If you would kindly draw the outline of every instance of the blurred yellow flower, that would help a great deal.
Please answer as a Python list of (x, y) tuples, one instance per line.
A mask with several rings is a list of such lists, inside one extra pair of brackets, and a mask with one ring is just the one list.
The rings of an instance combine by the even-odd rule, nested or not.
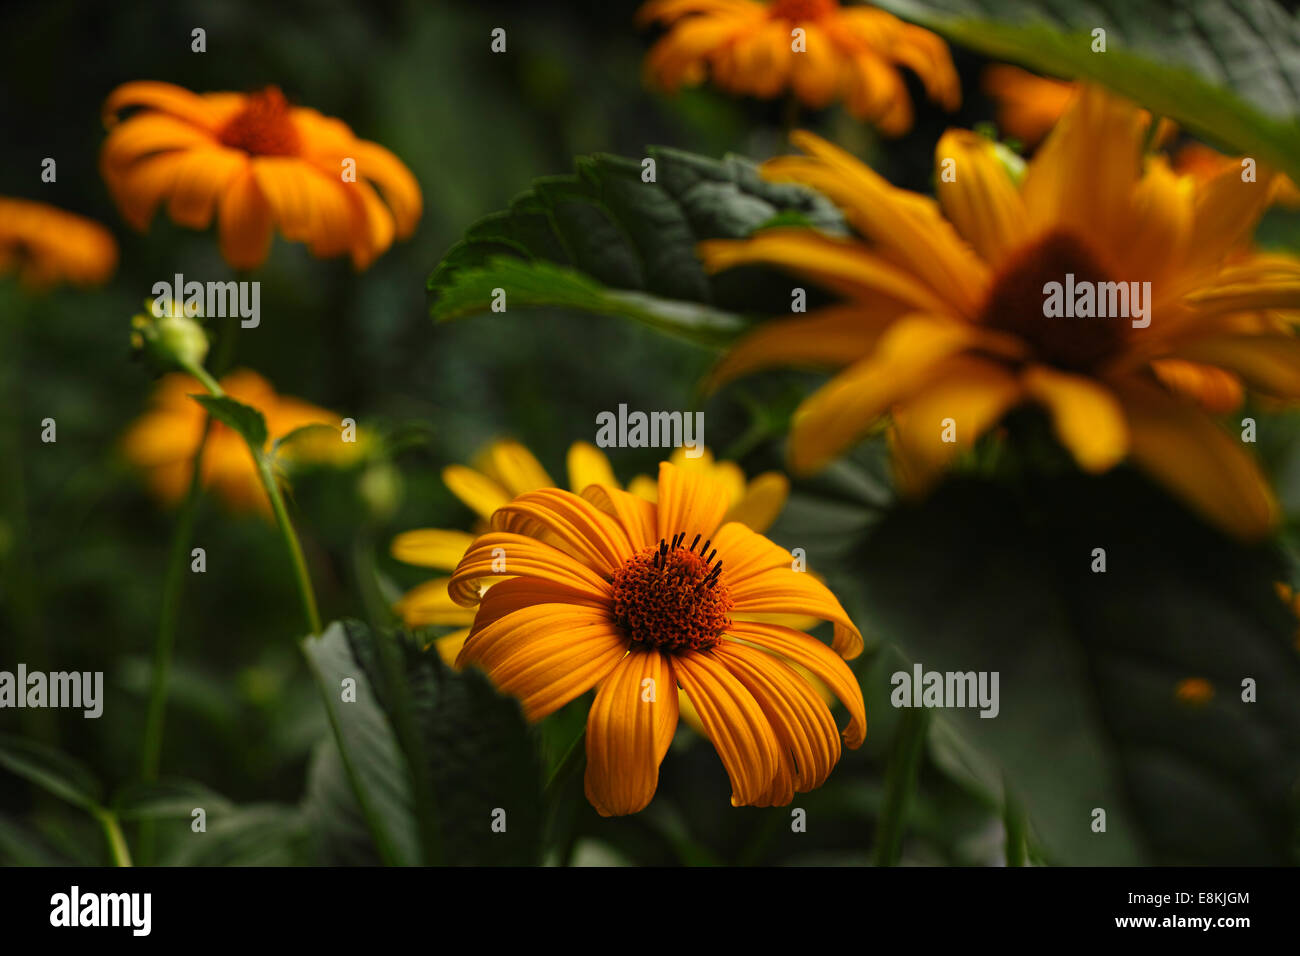
[[(356, 269), (366, 268), (398, 238), (410, 236), (422, 212), (421, 189), (406, 166), (383, 146), (357, 138), (346, 124), (307, 108), (291, 107), (276, 87), (249, 94), (225, 92), (199, 95), (168, 83), (140, 81), (123, 84), (111, 93), (104, 106), (104, 120), (110, 130), (101, 154), (101, 172), (126, 221), (143, 232), (164, 198), (170, 218), (183, 227), (203, 230), (218, 218), (221, 253), (234, 269), (251, 269), (266, 260), (274, 226), (286, 240), (306, 242), (312, 254), (323, 259), (349, 254)], [(118, 114), (132, 108), (139, 110), (123, 121)]]
[[(986, 68), (983, 78), (983, 90), (998, 103), (997, 123), (1001, 132), (1020, 141), (1027, 150), (1036, 146), (1059, 120), (1080, 91), (1080, 84), (1041, 76), (1010, 65), (1000, 64)], [(1172, 149), (1172, 166), (1175, 172), (1192, 176), (1200, 182), (1207, 182), (1220, 174), (1227, 165), (1241, 166), (1241, 159), (1227, 156), (1203, 144), (1191, 140)], [(1287, 176), (1279, 175), (1273, 179), (1274, 201), (1289, 208), (1300, 208), (1300, 192)], [(1162, 117), (1154, 142), (1161, 147), (1169, 146), (1178, 131), (1177, 125)]]
[(727, 93), (772, 98), (789, 88), (805, 105), (821, 109), (840, 97), (852, 115), (873, 123), (886, 135), (900, 135), (910, 129), (913, 119), (912, 104), (899, 67), (907, 67), (919, 77), (928, 96), (950, 111), (960, 106), (960, 84), (946, 45), (938, 36), (870, 6), (841, 7), (838, 0), (774, 0), (770, 4), (753, 0), (649, 0), (637, 14), (642, 25), (658, 21), (670, 28), (647, 55), (646, 72), (651, 81), (668, 91), (703, 82), (706, 76)]
[[(525, 493), (558, 486), (526, 446), (508, 439), (491, 444), (476, 460), (473, 467), (456, 464), (445, 467), (442, 477), (449, 490), (479, 516), (481, 528), (498, 509)], [(788, 480), (779, 472), (764, 473), (747, 482), (742, 470), (733, 462), (715, 462), (708, 448), (698, 459), (687, 459), (680, 448), (673, 454), (673, 462), (687, 462), (684, 469), (712, 476), (725, 488), (729, 505), (726, 521), (739, 521), (757, 531), (766, 530), (781, 511), (788, 493)], [(459, 628), (434, 642), (439, 653), (447, 663), (453, 663), (468, 635), (474, 612), (451, 601), (447, 588), (450, 578), (438, 577), (411, 589), (394, 608), (407, 626), (439, 625)], [(475, 536), (462, 530), (422, 529), (401, 533), (391, 542), (391, 555), (404, 563), (446, 571), (454, 570)], [(574, 442), (567, 451), (568, 488), (577, 494), (593, 483), (621, 489), (606, 454), (588, 442)], [(658, 484), (641, 475), (630, 484), (628, 490), (653, 502)]]
[(94, 285), (106, 282), (116, 268), (118, 252), (115, 240), (107, 229), (93, 221), (40, 202), (0, 197), (0, 276), (13, 272), (25, 286), (35, 289), (48, 288), (62, 282), (80, 285)]
[[(176, 504), (187, 492), (193, 471), (193, 459), (201, 441), (207, 413), (190, 395), (207, 393), (200, 382), (185, 373), (170, 373), (159, 381), (147, 411), (130, 426), (123, 439), (123, 450), (129, 461), (143, 470), (152, 492), (167, 505)], [(327, 427), (301, 433), (279, 451), (282, 461), (345, 465), (363, 456), (367, 437), (358, 434), (356, 442), (344, 442), (338, 415), (301, 400), (277, 394), (268, 382), (250, 370), (237, 370), (220, 379), (221, 387), (229, 397), (259, 410), (267, 421), (269, 449), (271, 442), (307, 425), (322, 425)], [(202, 457), (201, 482), (236, 512), (256, 511), (269, 518), (272, 512), (246, 443), (238, 433), (214, 419)]]
[[(702, 471), (686, 472), (665, 461), (660, 466), (656, 505), (610, 485), (589, 484), (580, 496), (554, 488), (525, 493), (494, 513), (487, 532), (477, 537), (454, 571), (448, 588), (454, 602), (478, 610), (457, 664), (480, 666), (502, 691), (520, 698), (526, 717), (536, 722), (595, 688), (586, 728), (586, 796), (602, 816), (636, 813), (649, 803), (657, 789), (658, 768), (677, 729), (680, 691), (690, 699), (732, 782), (732, 805), (780, 806), (824, 783), (841, 755), (841, 736), (827, 704), (787, 661), (797, 661), (833, 689), (851, 718), (842, 733), (844, 746), (860, 746), (867, 721), (861, 690), (843, 659), (856, 657), (863, 638), (833, 594), (810, 575), (793, 570), (790, 553), (738, 522), (723, 523), (730, 504), (727, 490)], [(830, 647), (803, 632), (753, 619), (771, 613), (811, 615), (834, 623), (835, 640)], [(484, 581), (509, 576), (485, 590)]]
[[(763, 167), (770, 180), (803, 182), (835, 199), (865, 241), (835, 238), (805, 229), (769, 230), (749, 240), (705, 242), (700, 253), (711, 271), (763, 261), (812, 278), (846, 295), (847, 301), (804, 317), (768, 321), (725, 356), (715, 371), (714, 384), (759, 368), (800, 363), (845, 369), (799, 408), (792, 424), (791, 459), (796, 471), (813, 472), (835, 458), (891, 410), (896, 461), (916, 491), (930, 486), (953, 457), (1022, 403), (1035, 403), (1049, 414), (1057, 436), (1085, 471), (1102, 472), (1128, 458), (1222, 528), (1246, 539), (1267, 533), (1278, 516), (1272, 491), (1250, 454), (1210, 419), (1205, 406), (1222, 407), (1224, 381), (1279, 399), (1300, 398), (1300, 342), (1279, 310), (1300, 309), (1300, 261), (1288, 256), (1255, 254), (1241, 248), (1270, 199), (1269, 174), (1247, 183), (1231, 168), (1203, 184), (1175, 174), (1161, 157), (1142, 158), (1145, 125), (1138, 107), (1090, 87), (1082, 92), (1015, 182), (991, 142), (970, 132), (951, 130), (937, 143), (936, 165), (950, 159), (957, 175), (938, 179), (938, 201), (896, 188), (843, 151), (805, 132), (795, 140), (810, 155), (775, 158)], [(1106, 319), (1049, 317), (1048, 292), (1071, 277), (1112, 296), (1137, 288), (1132, 305)]]

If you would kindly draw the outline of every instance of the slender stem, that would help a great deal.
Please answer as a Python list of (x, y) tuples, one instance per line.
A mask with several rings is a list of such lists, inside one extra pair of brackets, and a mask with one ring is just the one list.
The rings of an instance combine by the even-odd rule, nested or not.
[(210, 416), (206, 423), (193, 459), (191, 482), (177, 519), (164, 585), (158, 630), (154, 648), (153, 669), (141, 767), (141, 779), (154, 782), (158, 775), (163, 734), (168, 678), (173, 654), (185, 574), (184, 569), (188, 558), (196, 512), (201, 493), (201, 469), (204, 452), (211, 429)]
[(1011, 867), (1021, 867), (1027, 865), (1027, 823), (1025, 814), (1023, 809), (1007, 789), (1004, 781), (1004, 826), (1006, 837), (1006, 866)]
[(875, 857), (875, 866), (895, 866), (900, 859), (903, 838), (914, 792), (928, 727), (928, 713), (922, 709), (904, 710), (894, 750), (887, 769), (885, 802), (878, 822)]
[(288, 515), (280, 490), (273, 474), (270, 458), (259, 451), (258, 471), (271, 502), (276, 521), (290, 556), (306, 621), (312, 635), (320, 635), (322, 628), (314, 591), (301, 546)]
[(101, 826), (108, 844), (110, 855), (115, 866), (122, 867), (129, 867), (133, 866), (128, 846), (115, 814), (106, 808), (96, 807), (91, 811)]
[[(271, 503), (273, 513), (289, 554), (305, 616), (311, 634), (318, 635), (322, 630), (314, 591), (299, 540), (290, 520), (277, 482), (273, 472), (271, 459), (262, 448), (255, 447), (245, 439), (256, 466), (258, 475)], [(225, 393), (217, 381), (202, 368), (196, 365), (189, 365), (185, 368), (215, 397), (224, 397)]]

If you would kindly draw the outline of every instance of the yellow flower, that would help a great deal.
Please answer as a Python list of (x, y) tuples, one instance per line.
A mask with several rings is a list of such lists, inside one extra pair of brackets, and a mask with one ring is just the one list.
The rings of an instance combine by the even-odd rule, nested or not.
[[(479, 516), (481, 527), (497, 511), (525, 492), (557, 487), (555, 482), (528, 449), (517, 441), (503, 440), (491, 444), (471, 466), (451, 465), (443, 470), (443, 479), (449, 490)], [(780, 513), (788, 493), (788, 480), (779, 472), (764, 473), (747, 482), (741, 469), (733, 462), (716, 462), (707, 448), (699, 458), (689, 459), (680, 448), (671, 459), (689, 470), (711, 475), (727, 489), (729, 504), (728, 521), (740, 521), (756, 531), (765, 531)], [(454, 662), (468, 636), (474, 613), (451, 601), (447, 588), (450, 578), (441, 576), (414, 587), (394, 607), (407, 626), (452, 626), (458, 629), (435, 640), (435, 648), (448, 664)], [(399, 534), (390, 545), (393, 557), (406, 563), (448, 572), (455, 568), (475, 537), (461, 530), (420, 529)], [(567, 452), (568, 487), (577, 494), (592, 483), (621, 488), (605, 453), (588, 442), (574, 442)], [(657, 483), (644, 476), (637, 476), (627, 489), (652, 501), (657, 493)]]
[[(449, 593), (459, 605), (479, 608), (457, 665), (481, 667), (503, 692), (519, 697), (527, 718), (537, 721), (596, 687), (586, 726), (586, 795), (602, 816), (635, 813), (650, 803), (657, 785), (658, 769), (678, 724), (678, 687), (689, 697), (732, 782), (732, 805), (782, 805), (823, 783), (840, 757), (840, 736), (827, 704), (786, 661), (800, 663), (833, 689), (850, 714), (843, 742), (857, 748), (865, 735), (865, 709), (858, 684), (843, 660), (861, 653), (862, 637), (832, 593), (810, 575), (792, 570), (791, 554), (740, 523), (723, 523), (729, 504), (726, 488), (699, 472), (687, 472), (664, 461), (659, 470), (657, 505), (606, 484), (589, 485), (580, 496), (556, 488), (526, 493), (494, 513), (488, 531), (477, 538), (452, 575)], [(807, 614), (835, 623), (831, 648), (801, 631), (752, 619), (771, 613)], [(483, 580), (508, 575), (484, 593)]]
[[(181, 372), (162, 377), (151, 399), (150, 408), (130, 426), (122, 442), (126, 458), (144, 471), (151, 490), (164, 504), (175, 505), (187, 492), (193, 471), (193, 459), (202, 437), (207, 412), (189, 396), (206, 393), (199, 381)], [(317, 441), (311, 432), (304, 433), (282, 448), (280, 455), (290, 461), (344, 464), (360, 455), (363, 442), (342, 442), (339, 430), (340, 416), (296, 398), (278, 395), (265, 379), (250, 370), (235, 370), (219, 381), (228, 396), (261, 411), (268, 427), (268, 443), (304, 426), (318, 424), (331, 427), (324, 440)], [(201, 484), (214, 492), (235, 512), (256, 511), (269, 518), (270, 506), (245, 441), (237, 432), (214, 420), (203, 452)]]
[(117, 263), (117, 244), (107, 229), (93, 221), (39, 202), (0, 197), (0, 276), (16, 271), (21, 282), (31, 289), (45, 289), (63, 281), (79, 285), (91, 285), (103, 283), (112, 275)]
[[(1224, 388), (1244, 387), (1281, 400), (1300, 397), (1300, 344), (1278, 311), (1300, 308), (1300, 263), (1291, 257), (1255, 254), (1242, 248), (1270, 197), (1268, 175), (1248, 184), (1231, 168), (1204, 184), (1173, 173), (1161, 157), (1142, 159), (1143, 121), (1136, 106), (1087, 88), (1032, 158), (1020, 183), (1013, 182), (989, 141), (966, 131), (948, 131), (937, 144), (936, 160), (954, 159), (955, 179), (938, 182), (938, 201), (895, 188), (849, 155), (812, 135), (796, 135), (807, 156), (772, 159), (764, 168), (770, 179), (803, 182), (834, 198), (867, 242), (829, 237), (809, 230), (772, 230), (748, 240), (704, 242), (700, 253), (712, 271), (751, 262), (772, 262), (844, 293), (847, 301), (808, 316), (768, 322), (726, 355), (714, 375), (715, 384), (757, 368), (798, 363), (845, 369), (799, 408), (792, 424), (791, 463), (800, 472), (816, 470), (838, 455), (892, 409), (896, 460), (918, 490), (929, 486), (951, 459), (1018, 405), (1031, 402), (1047, 410), (1058, 438), (1085, 471), (1104, 472), (1127, 457), (1218, 525), (1247, 539), (1268, 532), (1278, 515), (1272, 491), (1244, 446), (1215, 425), (1205, 407), (1222, 407)], [(1149, 327), (1135, 328), (1129, 318), (1047, 318), (1044, 293), (1069, 275), (1099, 287), (1101, 282), (1150, 283), (1145, 306)]]
[[(253, 93), (194, 93), (168, 83), (141, 81), (118, 86), (105, 103), (103, 116), (110, 131), (101, 153), (101, 172), (124, 217), (134, 228), (145, 231), (158, 205), (166, 198), (168, 215), (180, 226), (203, 230), (217, 217), (222, 255), (234, 269), (251, 269), (267, 257), (274, 227), (288, 240), (306, 242), (312, 254), (323, 259), (350, 254), (356, 269), (366, 268), (398, 238), (412, 234), (423, 207), (419, 187), (409, 170), (383, 146), (357, 138), (345, 124), (310, 109), (291, 107), (276, 87)], [(122, 121), (117, 114), (134, 107), (139, 111)]]
[(853, 116), (873, 122), (885, 134), (900, 135), (912, 127), (912, 105), (899, 67), (906, 67), (918, 75), (929, 97), (951, 111), (960, 105), (960, 84), (945, 43), (933, 33), (906, 23), (885, 12), (868, 6), (841, 7), (836, 0), (775, 0), (770, 4), (749, 0), (649, 0), (637, 14), (642, 25), (657, 21), (671, 27), (648, 54), (645, 71), (653, 82), (671, 92), (686, 84), (700, 83), (710, 73), (714, 83), (729, 93), (773, 98), (789, 87), (804, 104), (819, 109), (842, 97)]
[[(1036, 75), (1014, 66), (999, 64), (986, 68), (983, 78), (984, 91), (998, 103), (997, 124), (1002, 132), (1020, 141), (1027, 150), (1036, 146), (1057, 122), (1078, 95), (1080, 84)], [(1221, 173), (1226, 165), (1234, 164), (1240, 169), (1241, 159), (1231, 158), (1198, 142), (1188, 142), (1172, 150), (1172, 167), (1178, 173), (1195, 177), (1198, 181), (1207, 182)], [(1289, 178), (1278, 174), (1273, 181), (1274, 201), (1288, 208), (1300, 208), (1300, 192)], [(1162, 117), (1155, 139), (1157, 146), (1167, 147), (1178, 131), (1177, 125)]]

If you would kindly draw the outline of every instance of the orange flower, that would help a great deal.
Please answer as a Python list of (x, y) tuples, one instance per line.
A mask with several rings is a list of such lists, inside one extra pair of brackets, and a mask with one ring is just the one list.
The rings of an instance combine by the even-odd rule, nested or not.
[[(739, 522), (723, 523), (730, 504), (727, 488), (703, 471), (686, 471), (664, 461), (659, 468), (656, 504), (607, 484), (588, 485), (580, 495), (553, 488), (524, 493), (493, 514), (488, 532), (479, 536), (461, 559), (447, 588), (454, 602), (479, 609), (456, 665), (482, 667), (503, 692), (519, 697), (528, 719), (539, 720), (596, 687), (586, 726), (586, 796), (603, 816), (635, 813), (649, 804), (657, 787), (658, 771), (679, 721), (678, 690), (684, 691), (732, 781), (732, 805), (780, 806), (823, 783), (840, 757), (841, 738), (826, 702), (791, 664), (806, 668), (831, 689), (850, 714), (843, 743), (853, 749), (863, 742), (867, 723), (861, 689), (843, 659), (859, 655), (863, 638), (833, 594), (811, 575), (793, 570), (791, 554)], [(809, 615), (835, 623), (831, 647), (796, 629), (763, 620), (773, 614)], [(503, 579), (483, 592), (485, 579)]]
[(25, 285), (34, 288), (46, 288), (62, 281), (82, 285), (103, 283), (111, 276), (117, 264), (117, 245), (109, 231), (93, 221), (39, 202), (0, 197), (0, 276), (14, 271)]
[[(189, 396), (206, 393), (202, 385), (188, 374), (174, 373), (162, 377), (152, 398), (150, 410), (134, 422), (123, 439), (123, 449), (129, 461), (145, 470), (151, 490), (167, 505), (176, 504), (185, 494), (191, 480), (194, 456), (202, 437), (207, 412)], [(202, 486), (213, 489), (234, 512), (258, 511), (269, 517), (270, 507), (245, 441), (237, 432), (214, 420), (202, 457)], [(306, 425), (321, 424), (338, 430), (341, 416), (298, 399), (280, 395), (258, 374), (248, 370), (236, 370), (221, 379), (222, 389), (232, 398), (261, 411), (267, 423), (268, 443)], [(343, 464), (360, 454), (361, 442), (347, 443), (321, 432), (329, 440), (321, 441), (312, 432), (284, 447), (281, 456), (293, 460)]]
[(1070, 82), (1039, 76), (1014, 66), (999, 64), (988, 67), (983, 73), (982, 84), (984, 92), (997, 102), (997, 125), (1003, 134), (1017, 139), (1027, 150), (1036, 146), (1056, 123), (1077, 95), (1078, 85)]
[[(142, 81), (120, 85), (104, 103), (105, 124), (111, 129), (101, 153), (101, 171), (127, 222), (143, 232), (164, 197), (171, 220), (187, 228), (206, 229), (218, 217), (221, 252), (232, 268), (249, 269), (260, 265), (267, 256), (274, 225), (287, 240), (305, 242), (314, 256), (326, 258), (350, 254), (356, 269), (366, 268), (398, 238), (410, 236), (422, 212), (421, 190), (410, 172), (387, 148), (357, 138), (345, 124), (310, 109), (291, 107), (275, 87), (251, 94), (221, 93), (197, 94), (167, 83)], [(139, 106), (139, 112), (119, 122), (120, 111)]]
[(649, 53), (646, 63), (647, 75), (670, 93), (685, 84), (697, 84), (710, 72), (715, 83), (727, 92), (771, 99), (789, 87), (805, 105), (819, 109), (842, 97), (853, 116), (873, 122), (887, 135), (900, 135), (912, 127), (912, 104), (899, 69), (903, 65), (919, 75), (928, 96), (951, 111), (960, 104), (960, 85), (946, 45), (937, 35), (904, 22), (884, 11), (864, 6), (841, 8), (836, 0), (775, 0), (770, 4), (749, 0), (649, 0), (637, 14), (641, 24), (659, 21), (671, 28)]

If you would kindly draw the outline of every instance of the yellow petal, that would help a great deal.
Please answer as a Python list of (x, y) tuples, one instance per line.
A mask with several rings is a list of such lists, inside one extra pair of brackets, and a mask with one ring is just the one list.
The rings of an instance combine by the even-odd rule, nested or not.
[(732, 507), (724, 520), (728, 522), (739, 522), (758, 532), (766, 531), (781, 513), (789, 494), (789, 481), (783, 473), (773, 471), (761, 474), (750, 481), (741, 500)]
[(567, 454), (567, 468), (570, 490), (579, 495), (589, 485), (598, 484), (616, 488), (621, 487), (614, 473), (607, 456), (597, 447), (587, 442), (580, 441), (572, 443)]
[(1026, 238), (1028, 222), (1023, 200), (991, 141), (979, 134), (962, 130), (950, 130), (939, 139), (935, 152), (936, 168), (941, 170), (951, 160), (952, 177), (939, 176), (936, 186), (937, 196), (946, 216), (986, 262), (997, 268)]
[(636, 813), (649, 804), (657, 788), (658, 768), (672, 740), (678, 719), (678, 687), (668, 655), (653, 651), (634, 649), (616, 666), (599, 687), (587, 720), (585, 791), (588, 799), (603, 817)]
[(1051, 416), (1056, 436), (1084, 471), (1097, 473), (1109, 470), (1123, 459), (1127, 451), (1128, 435), (1121, 404), (1106, 387), (1091, 379), (1038, 365), (1028, 368), (1022, 378), (1025, 391), (1045, 407)]
[(483, 473), (459, 464), (452, 464), (443, 469), (442, 476), (443, 482), (458, 499), (484, 519), (489, 519), (496, 510), (509, 502), (512, 495), (497, 482)]
[(395, 559), (409, 564), (443, 570), (453, 570), (473, 542), (474, 536), (466, 532), (442, 529), (420, 529), (401, 533), (395, 537), (390, 546), (390, 553)]

